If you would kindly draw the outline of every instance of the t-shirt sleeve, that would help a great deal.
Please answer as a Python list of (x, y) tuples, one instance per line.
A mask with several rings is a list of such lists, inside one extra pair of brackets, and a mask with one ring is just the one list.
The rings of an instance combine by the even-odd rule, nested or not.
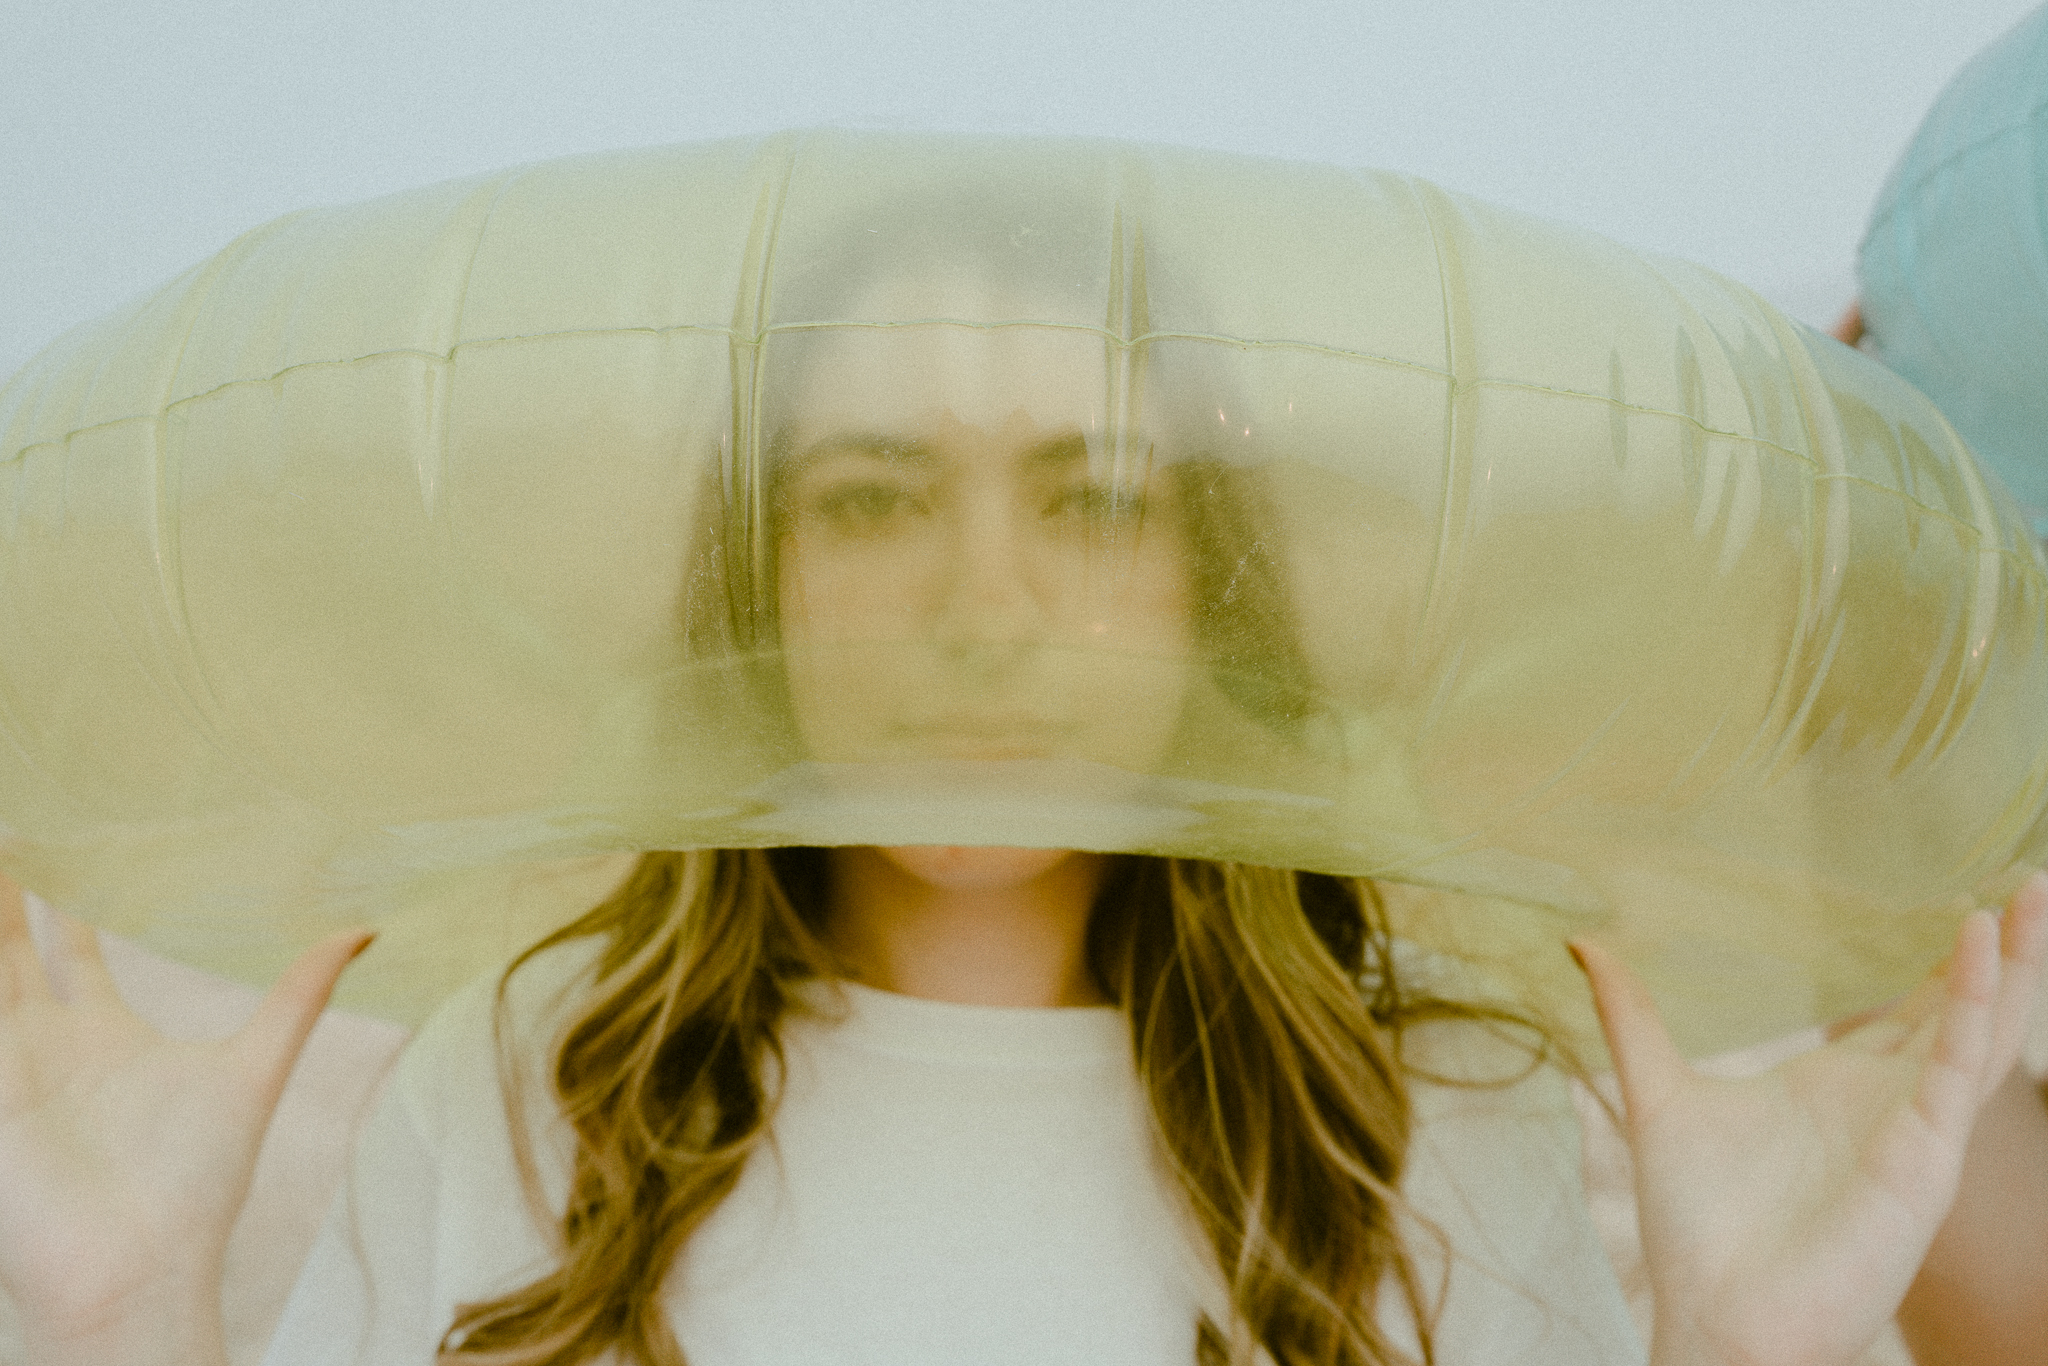
[[(459, 1306), (504, 1294), (545, 1274), (555, 1259), (553, 1219), (537, 1217), (521, 1180), (500, 1073), (496, 1021), (497, 974), (463, 987), (431, 1018), (401, 1056), (381, 1102), (358, 1140), (352, 1161), (286, 1305), (262, 1366), (430, 1366)], [(522, 1104), (544, 1208), (560, 1209), (573, 1141), (554, 1108), (544, 1064), (561, 1009), (591, 958), (591, 946), (578, 942), (537, 957), (515, 974), (509, 994), (510, 1056), (521, 1071)]]
[(430, 1366), (447, 1323), (439, 1322), (433, 1276), (440, 1191), (434, 1156), (420, 1130), (398, 1076), (359, 1139), (350, 1172), (336, 1196), (288, 1300), (263, 1366)]

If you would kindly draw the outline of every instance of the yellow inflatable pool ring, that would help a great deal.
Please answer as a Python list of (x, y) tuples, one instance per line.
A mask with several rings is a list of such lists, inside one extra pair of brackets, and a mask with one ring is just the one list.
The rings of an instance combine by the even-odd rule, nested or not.
[(1112, 143), (818, 132), (573, 158), (282, 218), (142, 302), (64, 337), (0, 391), (0, 862), (60, 905), (216, 971), (260, 979), (317, 933), (368, 916), (386, 932), (351, 984), (353, 1004), (403, 1018), (599, 895), (633, 849), (805, 843), (998, 843), (1223, 857), (1381, 878), (1402, 934), (1471, 962), (1498, 987), (1577, 1010), (1562, 934), (1600, 932), (1645, 971), (1687, 1046), (1718, 1049), (1874, 1002), (1925, 971), (1971, 899), (1998, 895), (2043, 848), (2048, 786), (2048, 611), (2041, 560), (2015, 510), (1911, 388), (1711, 273), (1389, 175)]

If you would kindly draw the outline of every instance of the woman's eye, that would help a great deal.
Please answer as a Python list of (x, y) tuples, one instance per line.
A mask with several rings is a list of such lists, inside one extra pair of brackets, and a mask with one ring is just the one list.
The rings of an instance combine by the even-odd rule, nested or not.
[(840, 484), (822, 491), (812, 502), (813, 510), (836, 530), (847, 535), (872, 535), (884, 533), (897, 523), (919, 514), (923, 509), (923, 502), (914, 492), (897, 485), (875, 482)]
[(1067, 486), (1055, 492), (1046, 509), (1048, 518), (1073, 521), (1104, 529), (1136, 525), (1144, 516), (1144, 499), (1135, 489), (1106, 483), (1083, 482)]

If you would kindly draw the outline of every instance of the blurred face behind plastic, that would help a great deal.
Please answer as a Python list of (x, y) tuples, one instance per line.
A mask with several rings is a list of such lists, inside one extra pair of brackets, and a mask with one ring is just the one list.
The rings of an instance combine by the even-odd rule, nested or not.
[[(1109, 352), (1100, 336), (1076, 329), (935, 325), (839, 329), (802, 338), (794, 373), (801, 400), (780, 438), (785, 463), (777, 478), (779, 611), (793, 713), (812, 759), (828, 762), (1083, 760), (1138, 773), (1154, 772), (1166, 752), (1185, 694), (1191, 607), (1183, 532), (1168, 480), (1141, 436), (1104, 411)], [(986, 299), (907, 298), (877, 301), (935, 316), (991, 317)], [(914, 294), (946, 287), (914, 281), (895, 288)]]

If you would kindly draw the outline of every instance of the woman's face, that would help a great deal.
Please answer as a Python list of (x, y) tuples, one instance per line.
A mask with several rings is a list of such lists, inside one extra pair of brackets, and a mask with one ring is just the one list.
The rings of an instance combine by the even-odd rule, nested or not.
[[(1190, 654), (1190, 595), (1180, 514), (1150, 452), (1128, 438), (1119, 456), (1104, 437), (1105, 348), (1098, 335), (1053, 329), (941, 327), (842, 330), (806, 338), (796, 416), (784, 426), (785, 460), (777, 482), (779, 612), (794, 714), (812, 757), (825, 763), (1078, 758), (1137, 772), (1156, 771), (1178, 719)], [(941, 317), (1021, 316), (1015, 312), (963, 312), (957, 298)]]

